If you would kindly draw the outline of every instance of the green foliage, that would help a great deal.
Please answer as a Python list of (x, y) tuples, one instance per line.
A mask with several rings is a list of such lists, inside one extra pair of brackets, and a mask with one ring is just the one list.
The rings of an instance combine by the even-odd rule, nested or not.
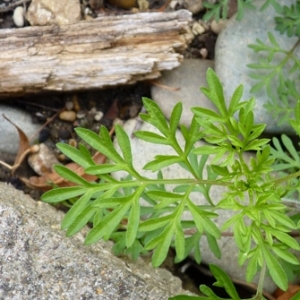
[(300, 13), (300, 1), (296, 1), (296, 5), (291, 5), (291, 7), (285, 6), (283, 7), (282, 12), (282, 16), (279, 16), (275, 18), (276, 25), (275, 29), (279, 31), (281, 34), (286, 33), (288, 37), (295, 36), (300, 37), (300, 23), (299, 19)]
[[(249, 75), (258, 82), (251, 88), (251, 92), (255, 93), (264, 88), (265, 88), (269, 100), (265, 106), (269, 112), (277, 120), (278, 126), (288, 122), (289, 118), (294, 116), (293, 108), (300, 97), (300, 93), (294, 80), (299, 79), (300, 73), (300, 60), (296, 57), (295, 52), (299, 44), (299, 40), (297, 40), (291, 49), (286, 49), (285, 45), (280, 45), (276, 40), (273, 34), (268, 32), (268, 41), (265, 43), (257, 39), (255, 44), (250, 44), (249, 47), (257, 54), (258, 62), (249, 64), (248, 67), (256, 71)], [(276, 10), (280, 15), (275, 17), (276, 29), (282, 34), (286, 33), (288, 37), (299, 37), (300, 29), (300, 1), (296, 1), (296, 5), (291, 5), (291, 7), (284, 6)], [(289, 76), (294, 76), (292, 81)]]
[[(274, 118), (278, 118), (278, 124), (282, 124), (287, 122), (289, 118), (293, 116), (293, 107), (300, 97), (299, 91), (296, 87), (295, 82), (289, 79), (285, 74), (293, 74), (294, 78), (299, 78), (300, 74), (300, 60), (294, 55), (294, 51), (298, 45), (298, 41), (293, 48), (289, 50), (284, 50), (278, 43), (273, 35), (269, 31), (268, 36), (269, 41), (265, 43), (257, 39), (255, 44), (250, 44), (249, 46), (254, 52), (259, 54), (261, 53), (265, 56), (260, 56), (259, 61), (255, 63), (248, 64), (248, 66), (257, 72), (250, 73), (250, 77), (258, 81), (250, 90), (252, 93), (256, 93), (263, 88), (265, 88), (269, 101), (265, 106), (270, 112)], [(275, 90), (273, 86), (277, 87)]]
[[(55, 170), (64, 178), (77, 185), (73, 187), (59, 188), (46, 192), (41, 199), (52, 204), (74, 198), (78, 199), (62, 220), (62, 229), (66, 230), (68, 236), (73, 235), (89, 222), (93, 225), (86, 237), (85, 244), (91, 244), (101, 240), (113, 239), (116, 243), (114, 249), (116, 253), (125, 252), (135, 258), (148, 251), (153, 251), (152, 263), (156, 268), (164, 261), (171, 246), (175, 248), (177, 261), (184, 260), (193, 249), (197, 263), (201, 261), (201, 239), (206, 238), (212, 251), (218, 257), (222, 256), (217, 241), (230, 227), (239, 252), (238, 261), (241, 266), (247, 261), (246, 280), (250, 282), (259, 270), (269, 270), (270, 276), (281, 289), (286, 290), (289, 279), (281, 261), (299, 267), (299, 261), (290, 249), (298, 251), (300, 247), (297, 241), (288, 234), (292, 231), (299, 229), (300, 221), (286, 214), (287, 207), (282, 200), (283, 196), (298, 186), (299, 166), (298, 154), (288, 137), (282, 136), (282, 142), (289, 152), (285, 154), (278, 140), (274, 139), (274, 150), (269, 145), (269, 139), (259, 138), (266, 125), (254, 123), (253, 108), (255, 104), (254, 98), (242, 102), (243, 85), (238, 86), (230, 100), (229, 106), (225, 102), (222, 85), (214, 72), (210, 68), (207, 72), (208, 87), (200, 89), (214, 104), (215, 110), (198, 107), (192, 109), (194, 116), (189, 127), (179, 125), (184, 139), (184, 145), (179, 144), (176, 134), (182, 112), (182, 103), (175, 104), (168, 123), (157, 104), (150, 99), (144, 98), (143, 102), (147, 112), (140, 115), (141, 119), (157, 129), (158, 133), (147, 131), (139, 131), (135, 133), (136, 137), (147, 142), (170, 147), (175, 151), (173, 155), (157, 155), (153, 160), (146, 163), (144, 169), (157, 173), (157, 178), (149, 178), (139, 173), (134, 167), (130, 141), (122, 127), (116, 125), (116, 139), (119, 145), (120, 151), (116, 150), (106, 128), (102, 126), (98, 134), (83, 128), (77, 128), (76, 132), (82, 140), (96, 150), (106, 155), (109, 160), (107, 164), (97, 165), (90, 154), (82, 144), (78, 150), (64, 144), (57, 144), (60, 150), (84, 168), (86, 174), (96, 175), (99, 181), (89, 182), (62, 166), (56, 166)], [(224, 286), (231, 299), (239, 299), (233, 286), (227, 275), (216, 266), (210, 267), (217, 280), (216, 286)], [(165, 179), (161, 170), (176, 163), (191, 174), (185, 178)], [(219, 229), (213, 221), (218, 215), (217, 210), (230, 210), (233, 214)], [(226, 191), (220, 199), (211, 199), (210, 190), (212, 185), (225, 187)], [(284, 170), (292, 166), (296, 173), (287, 174), (280, 178), (272, 175), (274, 160), (280, 162), (275, 166), (275, 170)], [(207, 287), (201, 287), (202, 293), (211, 299), (220, 299)], [(121, 180), (115, 179), (110, 173), (123, 170), (129, 175)], [(296, 120), (290, 123), (299, 131), (300, 103), (296, 109)], [(194, 193), (201, 193), (206, 200), (205, 205), (195, 202)], [(251, 151), (255, 153), (249, 162), (245, 160), (245, 153)], [(198, 141), (202, 139), (209, 144), (199, 146)], [(260, 287), (264, 279), (265, 272), (261, 272)], [(261, 299), (261, 287), (257, 293), (257, 299)], [(190, 214), (190, 220), (183, 217), (185, 212)], [(294, 186), (289, 185), (295, 181)]]
[[(228, 16), (229, 6), (230, 0), (220, 0), (215, 3), (212, 3), (206, 0), (203, 4), (207, 11), (204, 16), (202, 20), (206, 21), (214, 19), (218, 22), (220, 18), (225, 20)], [(252, 4), (255, 0), (237, 0), (237, 7), (236, 20), (242, 20), (247, 9), (255, 9), (255, 6)], [(275, 9), (277, 13), (280, 13), (283, 9), (279, 3), (275, 0), (265, 0), (264, 4), (260, 7), (260, 11), (265, 10), (270, 4)], [(293, 7), (290, 12), (288, 7), (284, 7), (285, 14), (291, 18), (294, 22), (292, 26), (297, 26), (297, 23), (295, 19), (295, 10)], [(283, 23), (283, 26), (291, 26), (285, 22), (280, 20), (279, 22)]]
[[(226, 19), (228, 15), (229, 4), (229, 0), (221, 0), (216, 3), (205, 2), (203, 3), (204, 7), (208, 9), (208, 10), (205, 15), (204, 14), (203, 20), (207, 21), (213, 18), (218, 22), (220, 18), (222, 19)], [(237, 1), (238, 9), (236, 19), (241, 20), (242, 19), (244, 15), (245, 9), (254, 9), (255, 7), (251, 4), (254, 0), (239, 0)]]
[[(249, 74), (256, 82), (250, 90), (254, 95), (259, 91), (265, 89), (268, 99), (267, 103), (264, 106), (276, 121), (279, 126), (288, 122), (289, 118), (294, 117), (294, 113), (293, 108), (300, 97), (300, 91), (296, 83), (300, 77), (300, 61), (295, 54), (295, 50), (298, 49), (300, 40), (295, 40), (295, 43), (291, 49), (286, 49), (286, 45), (280, 45), (275, 38), (273, 34), (269, 32), (267, 42), (256, 39), (256, 43), (248, 45), (256, 54), (257, 60), (247, 66), (254, 71)], [(290, 6), (282, 6), (275, 0), (266, 0), (260, 8), (261, 11), (272, 5), (278, 15), (274, 18), (275, 24), (275, 29), (282, 34), (286, 34), (289, 37), (300, 38), (300, 0)], [(203, 20), (209, 20), (213, 18), (217, 21), (221, 18), (226, 19), (228, 15), (228, 10), (229, 0), (220, 0), (215, 3), (205, 2), (204, 5), (207, 10)], [(245, 8), (255, 8), (252, 4), (253, 0), (239, 0), (237, 3), (237, 10), (236, 19), (241, 21), (245, 12)]]
[[(214, 276), (217, 280), (218, 281), (214, 283), (214, 286), (224, 288), (230, 298), (225, 299), (239, 300), (241, 299), (237, 293), (235, 287), (232, 282), (228, 275), (221, 269), (217, 266), (212, 264), (209, 266), (210, 270)], [(223, 298), (221, 298), (214, 293), (213, 290), (208, 287), (204, 285), (200, 285), (200, 291), (206, 296), (200, 296), (198, 297), (182, 295), (169, 298), (169, 300), (208, 300), (206, 299), (215, 300), (226, 300)], [(263, 296), (260, 298), (261, 300), (265, 299)]]

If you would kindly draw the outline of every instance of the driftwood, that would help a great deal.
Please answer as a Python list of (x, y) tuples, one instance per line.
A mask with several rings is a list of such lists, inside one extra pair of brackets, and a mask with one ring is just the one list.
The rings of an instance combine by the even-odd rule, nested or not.
[(160, 71), (175, 68), (180, 64), (182, 57), (178, 52), (182, 51), (192, 39), (188, 25), (191, 19), (191, 15), (188, 11), (182, 10), (177, 12), (165, 13), (142, 13), (117, 16), (107, 16), (88, 21), (84, 21), (71, 25), (36, 27), (28, 27), (20, 29), (8, 29), (0, 30), (0, 96), (42, 92), (43, 91), (60, 91), (83, 90), (89, 88), (100, 88), (122, 84), (131, 84), (141, 80), (156, 78), (160, 75)]

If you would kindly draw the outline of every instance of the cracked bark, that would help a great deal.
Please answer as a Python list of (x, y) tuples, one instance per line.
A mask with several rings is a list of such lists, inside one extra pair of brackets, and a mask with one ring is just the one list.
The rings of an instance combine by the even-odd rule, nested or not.
[(188, 11), (183, 10), (169, 13), (144, 13), (116, 16), (107, 16), (98, 18), (91, 21), (84, 21), (71, 25), (57, 26), (29, 27), (18, 29), (8, 29), (0, 30), (0, 97), (49, 91), (67, 91), (82, 90), (94, 88), (102, 88), (124, 84), (132, 84), (140, 80), (153, 79), (159, 77), (162, 70), (168, 70), (177, 67), (183, 59), (180, 52), (186, 48), (192, 37), (189, 27), (191, 15)]

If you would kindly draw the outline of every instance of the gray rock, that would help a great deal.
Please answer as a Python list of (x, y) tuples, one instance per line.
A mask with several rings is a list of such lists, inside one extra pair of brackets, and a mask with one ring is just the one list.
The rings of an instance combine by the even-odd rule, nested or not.
[[(133, 133), (137, 130), (143, 130), (158, 133), (158, 131), (151, 125), (147, 123), (142, 123), (136, 119), (125, 122), (123, 127), (130, 138), (132, 148), (133, 164), (137, 171), (144, 176), (151, 178), (156, 178), (156, 173), (152, 173), (151, 171), (143, 170), (143, 166), (157, 155), (174, 155), (175, 151), (171, 147), (162, 145), (157, 145), (145, 142), (135, 137)], [(205, 237), (201, 238), (200, 246), (202, 261), (207, 264), (213, 263), (219, 266), (233, 278), (245, 281), (246, 265), (240, 267), (238, 264), (238, 249), (234, 241), (233, 237), (223, 236), (218, 242), (222, 255), (221, 259), (216, 258), (209, 247)], [(163, 169), (162, 172), (164, 178), (172, 179), (177, 178), (191, 178), (191, 174), (186, 171), (176, 164)], [(215, 204), (222, 199), (225, 187), (215, 186), (210, 189), (210, 195)], [(224, 222), (233, 215), (233, 212), (221, 210), (223, 211), (216, 211), (221, 215), (214, 220), (217, 226), (220, 228)], [(198, 205), (208, 205), (206, 198), (200, 193), (192, 195), (194, 203)], [(273, 292), (276, 288), (276, 286), (269, 276), (265, 281), (264, 289), (269, 292)], [(177, 130), (177, 141), (182, 147), (184, 144), (184, 140), (181, 133)], [(118, 179), (125, 177), (127, 174), (121, 172), (117, 172), (113, 176)], [(190, 213), (184, 213), (183, 219), (191, 219)], [(259, 278), (259, 274), (256, 275), (253, 282), (258, 283)], [(204, 141), (198, 141), (197, 146), (205, 145)], [(250, 158), (250, 154), (244, 157), (247, 162)], [(114, 142), (116, 149), (119, 149), (116, 139)], [(170, 186), (166, 189), (171, 190), (175, 186)], [(206, 172), (204, 172), (204, 179), (206, 175)], [(142, 203), (146, 206), (146, 201)]]
[(203, 5), (202, 0), (183, 0), (183, 7), (188, 10), (193, 14), (197, 14), (199, 12), (203, 9)]
[(32, 26), (60, 25), (70, 24), (78, 22), (81, 18), (81, 13), (80, 4), (79, 0), (33, 0), (29, 6), (26, 14), (26, 18)]
[(59, 229), (63, 214), (48, 204), (34, 201), (29, 197), (9, 186), (0, 183), (0, 298), (16, 300), (22, 299), (26, 300), (39, 299), (96, 299), (107, 300), (166, 299), (170, 296), (182, 293), (180, 280), (172, 276), (167, 270), (154, 269), (140, 259), (137, 263), (123, 261), (111, 254), (111, 244), (102, 242), (89, 246), (83, 245), (85, 231), (71, 238), (66, 238), (64, 233)]
[(1, 131), (0, 140), (0, 153), (8, 153), (15, 154), (18, 152), (19, 144), (19, 138), (18, 133), (15, 127), (2, 117), (2, 113), (7, 117), (19, 127), (20, 127), (29, 138), (40, 128), (40, 126), (32, 123), (31, 116), (26, 111), (9, 106), (1, 104), (0, 109), (1, 114), (0, 117), (0, 133)]
[(211, 30), (216, 34), (220, 34), (220, 33), (226, 25), (228, 23), (228, 19), (219, 19), (217, 23), (215, 19), (213, 19), (210, 26), (211, 26)]
[(190, 109), (193, 107), (198, 106), (213, 109), (213, 104), (200, 92), (200, 87), (207, 86), (206, 79), (206, 72), (209, 67), (213, 68), (214, 63), (210, 60), (189, 59), (185, 59), (179, 67), (171, 71), (165, 71), (160, 79), (160, 83), (171, 88), (180, 88), (176, 91), (172, 91), (162, 87), (152, 86), (151, 91), (153, 100), (158, 103), (165, 116), (169, 119), (172, 109), (178, 101), (183, 102), (183, 113), (181, 122), (185, 125), (188, 126), (193, 115)]
[[(271, 4), (267, 9), (261, 12), (257, 10), (247, 10), (242, 21), (236, 21), (234, 15), (230, 20), (225, 28), (221, 32), (217, 40), (215, 56), (215, 69), (224, 87), (224, 91), (227, 101), (229, 101), (236, 87), (243, 83), (244, 89), (243, 99), (248, 99), (254, 95), (256, 99), (256, 104), (254, 114), (257, 123), (267, 123), (266, 132), (271, 133), (293, 132), (289, 124), (281, 126), (276, 125), (278, 121), (262, 106), (268, 102), (268, 98), (264, 89), (257, 93), (251, 95), (250, 91), (251, 87), (258, 82), (248, 76), (255, 71), (246, 66), (250, 63), (257, 63), (260, 56), (248, 47), (249, 44), (256, 44), (256, 38), (264, 42), (268, 41), (268, 32), (272, 33), (282, 48), (290, 50), (297, 41), (297, 37), (289, 38), (286, 34), (282, 35), (274, 29), (275, 25), (274, 18), (276, 13)], [(278, 2), (288, 5), (295, 2), (291, 0), (282, 0)], [(255, 3), (260, 7), (265, 1), (260, 0)], [(282, 57), (274, 56), (278, 62), (282, 60)], [(300, 59), (300, 52), (297, 48), (295, 52)]]

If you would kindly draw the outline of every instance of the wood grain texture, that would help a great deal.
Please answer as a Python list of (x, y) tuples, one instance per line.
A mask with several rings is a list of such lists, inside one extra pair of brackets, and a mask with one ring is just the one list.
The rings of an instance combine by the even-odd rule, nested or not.
[(46, 91), (64, 91), (83, 90), (93, 88), (101, 88), (123, 84), (132, 84), (141, 80), (157, 78), (162, 70), (167, 70), (177, 67), (182, 60), (182, 55), (178, 53), (186, 48), (192, 37), (189, 27), (191, 19), (191, 14), (185, 10), (167, 13), (142, 13), (118, 16), (110, 16), (100, 17), (91, 21), (84, 21), (70, 25), (59, 26), (29, 27), (18, 29), (8, 29), (0, 30), (0, 96), (34, 93)]

